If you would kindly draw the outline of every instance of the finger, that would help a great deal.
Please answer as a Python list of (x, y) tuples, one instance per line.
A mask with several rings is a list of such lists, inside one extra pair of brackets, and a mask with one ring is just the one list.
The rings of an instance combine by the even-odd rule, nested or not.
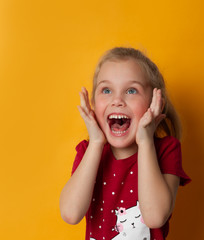
[(159, 115), (161, 113), (162, 107), (162, 98), (161, 91), (162, 90), (158, 89), (156, 95), (156, 104), (154, 112), (155, 116), (155, 117)]
[(85, 97), (83, 91), (81, 92), (79, 92), (80, 98), (80, 104), (83, 109), (86, 107)]
[(89, 94), (86, 88), (84, 87), (83, 87), (85, 95), (86, 104), (88, 109), (91, 110), (91, 107), (89, 99)]
[(80, 95), (80, 100), (81, 106), (86, 113), (88, 114), (90, 111), (91, 110), (87, 104), (86, 95), (85, 91), (82, 89), (83, 90), (79, 93)]
[(161, 89), (154, 89), (154, 93), (151, 106), (151, 109), (154, 115), (154, 117), (156, 117), (161, 113), (162, 107), (162, 98)]
[(142, 118), (141, 121), (142, 126), (145, 127), (152, 122), (153, 118), (153, 113), (151, 109), (149, 108)]
[(82, 118), (85, 120), (85, 119), (87, 116), (86, 112), (85, 112), (81, 106), (77, 106), (78, 109)]
[(91, 119), (93, 121), (94, 120), (93, 115), (87, 114), (87, 113), (81, 106), (77, 106), (77, 107), (79, 111), (81, 116), (86, 124), (87, 126), (88, 122), (89, 124)]
[(154, 88), (153, 91), (152, 101), (150, 107), (152, 111), (153, 113), (154, 111), (154, 109), (156, 105), (156, 96), (157, 88)]
[(84, 107), (87, 112), (90, 113), (92, 111), (90, 103), (89, 98), (88, 92), (85, 87), (82, 87), (82, 92), (84, 97), (85, 105)]
[(82, 87), (82, 89), (80, 93), (79, 92), (80, 96), (80, 101), (81, 105), (86, 112), (90, 114), (93, 110), (92, 109), (90, 104), (88, 92), (85, 87)]

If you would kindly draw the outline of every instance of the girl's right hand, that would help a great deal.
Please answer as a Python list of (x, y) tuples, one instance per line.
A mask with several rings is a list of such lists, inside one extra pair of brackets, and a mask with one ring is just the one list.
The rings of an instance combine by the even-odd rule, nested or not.
[(80, 100), (81, 106), (77, 106), (81, 116), (83, 119), (87, 128), (89, 136), (89, 141), (92, 142), (98, 143), (105, 144), (106, 140), (104, 133), (103, 133), (98, 124), (96, 120), (95, 114), (93, 110), (91, 108), (88, 95), (88, 91), (83, 87), (81, 92), (79, 93), (80, 95)]

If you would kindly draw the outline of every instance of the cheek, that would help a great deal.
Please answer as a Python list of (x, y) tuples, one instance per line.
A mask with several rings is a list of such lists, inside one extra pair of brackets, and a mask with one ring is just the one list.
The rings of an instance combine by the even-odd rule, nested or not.
[(103, 129), (103, 127), (105, 123), (104, 116), (106, 108), (106, 106), (103, 101), (95, 101), (94, 108), (95, 115), (98, 122), (101, 128)]
[(103, 116), (105, 112), (106, 107), (107, 105), (105, 100), (104, 102), (104, 100), (100, 98), (96, 98), (95, 100), (94, 107), (94, 111), (97, 117), (98, 118)]
[(142, 117), (147, 110), (149, 108), (144, 108), (138, 107), (140, 108), (134, 109), (133, 113), (135, 118), (138, 120), (141, 118), (142, 118)]
[(97, 103), (96, 103), (94, 107), (94, 111), (96, 115), (97, 119), (98, 118), (102, 117), (104, 112), (104, 108), (103, 104)]
[(136, 105), (134, 104), (130, 105), (132, 106), (132, 110), (134, 115), (137, 119), (140, 119), (148, 109), (150, 105), (149, 102), (142, 102)]

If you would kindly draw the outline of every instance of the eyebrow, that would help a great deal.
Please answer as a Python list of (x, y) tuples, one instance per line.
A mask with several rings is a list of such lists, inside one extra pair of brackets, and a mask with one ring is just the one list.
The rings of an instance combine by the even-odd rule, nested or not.
[(130, 80), (129, 82), (133, 84), (136, 83), (134, 84), (138, 84), (142, 86), (143, 88), (144, 86), (145, 85), (141, 82), (134, 80)]
[(104, 83), (112, 83), (108, 80), (103, 80), (99, 82), (96, 84), (96, 87), (101, 84)]
[[(130, 80), (129, 82), (128, 80), (128, 83), (133, 84), (138, 84), (142, 86), (143, 88), (144, 86), (144, 84), (138, 81), (134, 80)], [(105, 83), (112, 83), (108, 80), (104, 80), (100, 81), (99, 84), (98, 82), (96, 86), (97, 88), (100, 84)]]

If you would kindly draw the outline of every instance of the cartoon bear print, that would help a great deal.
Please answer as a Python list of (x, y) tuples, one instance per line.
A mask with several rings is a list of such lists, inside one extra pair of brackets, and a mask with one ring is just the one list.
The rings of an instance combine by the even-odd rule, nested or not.
[(130, 240), (136, 239), (139, 240), (150, 240), (150, 229), (145, 225), (143, 220), (142, 217), (139, 206), (139, 202), (137, 200), (137, 205), (130, 208), (129, 209), (121, 208), (117, 211), (116, 209), (115, 212), (117, 219), (115, 229), (119, 234), (110, 240), (125, 240), (123, 239)]

